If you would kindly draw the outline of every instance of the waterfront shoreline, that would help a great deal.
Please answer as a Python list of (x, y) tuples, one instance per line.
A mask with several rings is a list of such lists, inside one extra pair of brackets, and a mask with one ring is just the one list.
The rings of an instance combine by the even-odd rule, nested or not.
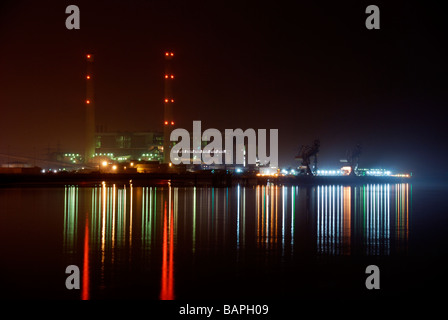
[(97, 185), (103, 182), (115, 184), (128, 184), (132, 183), (135, 186), (160, 185), (183, 186), (200, 186), (229, 187), (237, 185), (250, 186), (271, 183), (283, 185), (302, 185), (306, 186), (321, 185), (330, 185), (339, 184), (346, 185), (396, 183), (401, 183), (412, 182), (412, 178), (384, 176), (386, 177), (368, 176), (279, 176), (275, 177), (269, 176), (259, 176), (251, 174), (239, 174), (202, 172), (200, 173), (144, 173), (122, 174), (94, 173), (68, 173), (46, 174), (4, 174), (0, 175), (0, 187), (23, 187), (44, 186), (49, 187), (53, 186), (76, 185), (89, 187)]

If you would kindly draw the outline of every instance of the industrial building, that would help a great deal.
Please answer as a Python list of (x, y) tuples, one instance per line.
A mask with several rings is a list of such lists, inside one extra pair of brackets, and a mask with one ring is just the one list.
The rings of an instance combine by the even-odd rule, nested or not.
[(95, 158), (100, 157), (107, 156), (117, 161), (140, 160), (163, 161), (163, 144), (164, 138), (163, 133), (159, 132), (97, 132), (95, 136), (96, 141)]

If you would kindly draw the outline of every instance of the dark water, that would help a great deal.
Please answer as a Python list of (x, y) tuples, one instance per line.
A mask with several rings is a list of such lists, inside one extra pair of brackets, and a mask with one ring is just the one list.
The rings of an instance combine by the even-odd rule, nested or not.
[[(166, 185), (139, 187), (103, 183), (95, 187), (66, 186), (62, 188), (0, 188), (0, 245), (1, 255), (0, 278), (3, 298), (76, 299), (107, 299), (111, 298), (163, 300), (180, 299), (287, 299), (418, 298), (438, 297), (437, 289), (446, 286), (447, 226), (447, 189), (444, 185), (402, 184), (374, 184), (359, 186), (319, 186), (311, 187), (266, 185), (254, 187), (212, 188), (179, 188)], [(81, 290), (67, 290), (65, 267), (76, 264), (81, 272)], [(380, 268), (380, 290), (366, 290), (366, 267), (372, 263)]]

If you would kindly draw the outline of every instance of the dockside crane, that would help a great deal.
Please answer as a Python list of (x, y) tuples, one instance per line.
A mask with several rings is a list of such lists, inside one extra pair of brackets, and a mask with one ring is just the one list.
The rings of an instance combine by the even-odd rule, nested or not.
[(346, 154), (346, 158), (345, 160), (341, 160), (341, 162), (347, 163), (347, 165), (351, 168), (350, 173), (350, 175), (355, 175), (358, 169), (359, 159), (362, 152), (362, 148), (360, 144), (357, 144), (353, 149), (349, 150), (347, 150)]
[[(301, 161), (301, 167), (299, 168), (299, 172), (303, 174), (310, 175), (314, 175), (314, 171), (315, 173), (317, 169), (317, 157), (319, 150), (320, 146), (320, 142), (317, 138), (311, 146), (307, 145), (302, 145), (295, 159)], [(313, 162), (314, 164), (312, 169), (311, 167), (311, 161), (313, 157)]]

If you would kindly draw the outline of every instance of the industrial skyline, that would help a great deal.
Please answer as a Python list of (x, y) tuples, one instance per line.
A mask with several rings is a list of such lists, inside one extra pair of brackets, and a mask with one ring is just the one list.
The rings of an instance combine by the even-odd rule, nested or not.
[[(1, 0), (0, 5), (0, 271), (3, 300), (144, 300), (144, 314), (160, 314), (169, 319), (189, 315), (220, 317), (230, 315), (281, 318), (308, 313), (304, 306), (319, 316), (322, 310), (347, 316), (348, 306), (369, 303), (360, 314), (392, 305), (402, 314), (412, 305), (424, 306), (425, 312), (443, 304), (448, 252), (448, 170), (446, 164), (448, 153), (446, 116), (448, 56), (444, 6), (434, 1), (323, 1), (167, 0), (75, 0)], [(126, 314), (142, 312), (123, 305)], [(109, 308), (100, 307), (102, 318)], [(116, 316), (119, 306), (110, 309)]]
[[(347, 4), (270, 4), (191, 2), (187, 4), (174, 1), (156, 2), (137, 1), (133, 4), (77, 1), (81, 11), (81, 30), (67, 30), (64, 25), (66, 4), (49, 1), (46, 7), (26, 1), (19, 3), (2, 2), (0, 35), (3, 49), (0, 54), (0, 76), (2, 116), (0, 126), (0, 153), (41, 158), (49, 147), (84, 154), (83, 136), (85, 89), (85, 62), (80, 57), (89, 53), (95, 56), (95, 94), (92, 101), (96, 111), (95, 122), (113, 132), (164, 132), (164, 121), (175, 122), (176, 127), (190, 128), (193, 120), (201, 120), (205, 126), (222, 130), (226, 128), (275, 128), (279, 130), (279, 161), (281, 167), (297, 165), (296, 156), (301, 146), (320, 140), (319, 162), (324, 167), (336, 167), (349, 150), (359, 143), (364, 147), (360, 166), (388, 168), (399, 171), (438, 175), (448, 151), (443, 139), (446, 131), (442, 114), (445, 105), (443, 75), (446, 70), (446, 50), (438, 40), (443, 33), (440, 11), (431, 1), (424, 9), (411, 2), (404, 6), (380, 3), (382, 26), (380, 30), (367, 30), (364, 25), (366, 3)], [(176, 56), (176, 102), (176, 120), (166, 120), (161, 108), (166, 83), (159, 78), (165, 74), (164, 50), (175, 52)]]

